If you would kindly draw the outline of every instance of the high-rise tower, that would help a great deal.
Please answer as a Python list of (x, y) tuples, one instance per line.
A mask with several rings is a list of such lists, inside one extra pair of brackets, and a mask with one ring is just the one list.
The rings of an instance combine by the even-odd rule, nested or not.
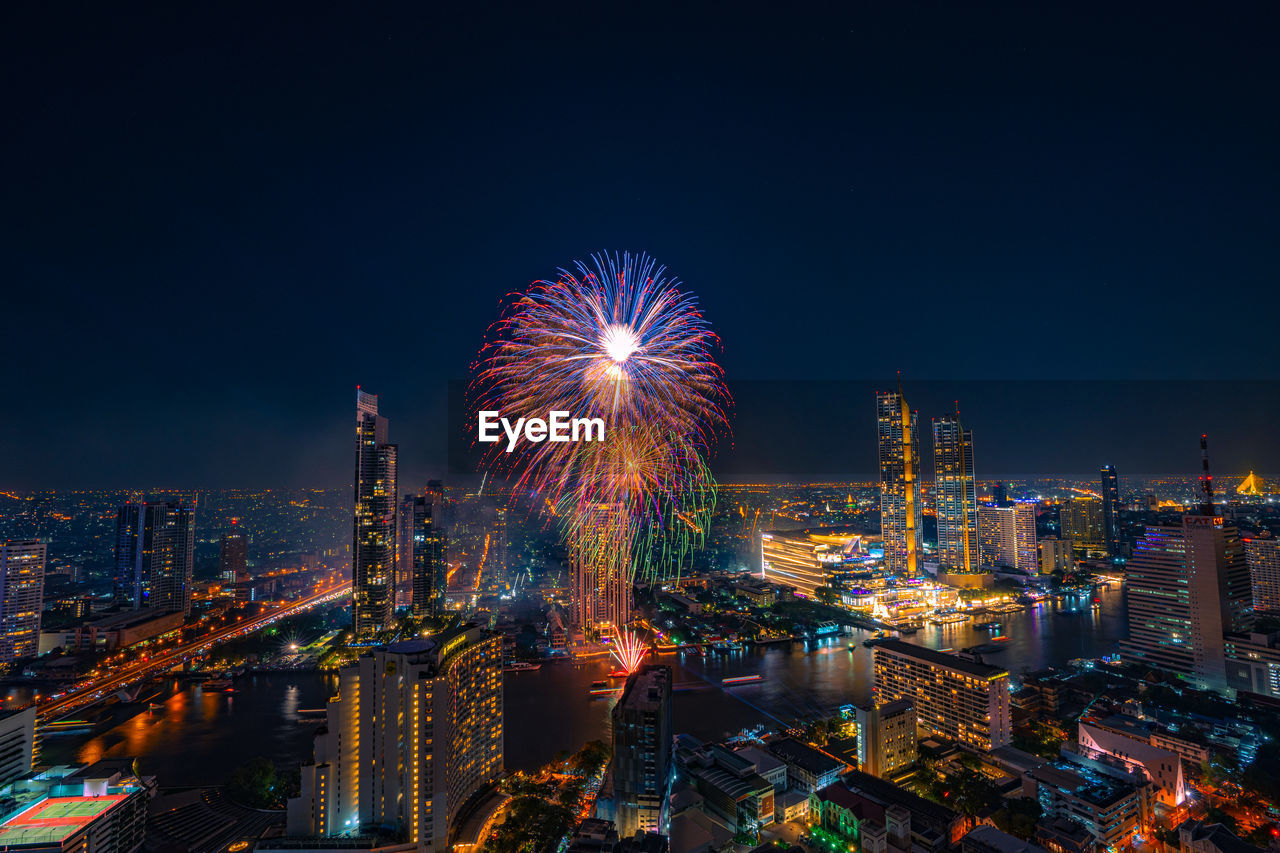
[(898, 392), (876, 392), (878, 453), (881, 502), (881, 522), (886, 568), (913, 577), (919, 575), (921, 555), (923, 551), (920, 517), (918, 438), (914, 415), (909, 408), (899, 386)]
[(397, 446), (388, 442), (388, 421), (378, 414), (378, 397), (357, 389), (357, 405), (352, 564), (354, 595), (354, 626), (357, 638), (368, 639), (391, 624), (394, 605), (394, 592), (397, 474)]
[(953, 572), (971, 572), (977, 570), (979, 561), (978, 544), (978, 524), (971, 430), (963, 429), (958, 413), (933, 419), (936, 518), (938, 533), (938, 558), (941, 569)]
[(447, 533), (445, 525), (446, 508), (443, 487), (439, 481), (430, 481), (423, 494), (406, 496), (402, 505), (399, 521), (406, 534), (402, 538), (400, 558), (406, 567), (411, 591), (409, 599), (415, 616), (435, 616), (442, 610), (447, 576)]
[(165, 612), (190, 613), (192, 579), (194, 556), (194, 507), (177, 502), (131, 502), (119, 507), (117, 515), (115, 566), (115, 596), (118, 603), (136, 609), (152, 607)]
[(612, 710), (613, 750), (613, 783), (615, 803), (615, 819), (619, 836), (629, 838), (639, 831), (661, 832), (660, 819), (671, 775), (672, 743), (672, 668), (650, 664), (628, 678), (622, 695)]
[(1129, 638), (1119, 644), (1123, 659), (1177, 674), (1203, 689), (1227, 692), (1224, 633), (1245, 631), (1251, 623), (1253, 601), (1250, 574), (1243, 544), (1236, 528), (1214, 513), (1212, 483), (1209, 477), (1206, 450), (1202, 480), (1203, 502), (1198, 512), (1184, 514), (1179, 525), (1149, 526), (1125, 568), (1129, 617)]
[(33, 657), (38, 653), (46, 557), (46, 545), (36, 540), (11, 540), (0, 544), (0, 662), (9, 663), (18, 658)]
[(583, 526), (578, 538), (569, 548), (572, 570), (573, 622), (588, 631), (607, 626), (621, 628), (631, 620), (632, 586), (630, 572), (630, 545), (632, 537), (630, 522), (619, 504), (601, 503), (594, 507), (592, 524)]
[(1102, 518), (1104, 542), (1108, 555), (1113, 558), (1121, 556), (1119, 517), (1120, 498), (1117, 473), (1113, 465), (1104, 465), (1101, 469)]

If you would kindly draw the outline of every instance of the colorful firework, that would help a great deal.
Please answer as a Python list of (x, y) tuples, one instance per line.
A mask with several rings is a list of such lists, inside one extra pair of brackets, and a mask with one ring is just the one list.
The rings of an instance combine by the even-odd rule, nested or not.
[(611, 654), (617, 661), (621, 670), (629, 675), (638, 670), (647, 651), (638, 634), (633, 631), (615, 628), (613, 633), (614, 639), (611, 648)]
[(620, 569), (628, 586), (638, 571), (651, 578), (677, 573), (704, 535), (714, 502), (714, 482), (705, 462), (719, 434), (727, 428), (727, 396), (721, 370), (712, 355), (719, 343), (691, 295), (648, 255), (596, 255), (514, 297), (481, 352), (471, 393), (475, 409), (498, 411), (504, 418), (545, 418), (555, 410), (577, 418), (600, 418), (605, 424), (605, 441), (518, 443), (512, 450), (496, 444), (485, 460), (490, 471), (514, 479), (518, 492), (533, 492), (551, 506), (576, 557)]

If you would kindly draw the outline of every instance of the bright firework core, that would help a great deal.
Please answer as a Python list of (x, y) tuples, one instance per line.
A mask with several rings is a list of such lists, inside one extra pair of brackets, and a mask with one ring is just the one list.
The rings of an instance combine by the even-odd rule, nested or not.
[(633, 673), (639, 668), (647, 650), (644, 647), (638, 634), (629, 630), (614, 628), (614, 642), (611, 649), (612, 654), (618, 662), (622, 670), (629, 674)]
[(620, 365), (639, 348), (639, 342), (634, 331), (630, 326), (621, 324), (612, 324), (607, 327), (601, 340), (601, 344), (610, 359)]

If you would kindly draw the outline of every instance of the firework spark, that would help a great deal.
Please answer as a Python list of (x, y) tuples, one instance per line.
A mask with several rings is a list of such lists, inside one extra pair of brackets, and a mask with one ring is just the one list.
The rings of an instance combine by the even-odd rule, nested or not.
[(706, 461), (720, 432), (726, 429), (728, 397), (720, 369), (712, 355), (719, 343), (692, 296), (648, 255), (596, 255), (516, 296), (493, 329), (476, 365), (472, 394), (476, 410), (496, 410), (509, 419), (544, 417), (553, 410), (605, 421), (604, 442), (523, 442), (510, 451), (496, 446), (486, 459), (489, 470), (512, 477), (518, 490), (532, 492), (553, 508), (569, 544), (580, 557), (602, 565), (623, 567), (628, 588), (636, 570), (659, 577), (678, 569), (704, 536), (714, 501), (714, 485)]
[(628, 674), (634, 673), (640, 667), (647, 650), (644, 646), (638, 634), (629, 630), (614, 628), (614, 641), (611, 647), (611, 653), (618, 663), (621, 669)]

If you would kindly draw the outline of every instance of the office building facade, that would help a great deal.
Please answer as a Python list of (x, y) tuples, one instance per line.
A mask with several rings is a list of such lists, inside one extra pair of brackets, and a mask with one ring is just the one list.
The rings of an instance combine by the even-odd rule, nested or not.
[(503, 710), (501, 638), (469, 624), (426, 639), (403, 641), (375, 650), (339, 672), (339, 693), (327, 706), (327, 725), (315, 738), (313, 763), (302, 767), (300, 796), (289, 801), (287, 830), (290, 836), (323, 837), (380, 833), (402, 838), (418, 851), (445, 852), (464, 808), (475, 795), (495, 782), (503, 770)]
[(588, 632), (606, 632), (629, 622), (632, 608), (632, 588), (630, 576), (630, 546), (619, 547), (619, 543), (631, 543), (633, 534), (629, 519), (620, 505), (601, 503), (593, 508), (590, 522), (581, 526), (570, 550), (573, 583), (572, 596), (574, 622)]
[(0, 662), (9, 663), (21, 658), (33, 657), (38, 653), (47, 552), (47, 545), (37, 540), (10, 540), (0, 544)]
[(922, 569), (923, 549), (921, 515), (919, 440), (915, 414), (911, 412), (900, 389), (896, 392), (877, 392), (876, 403), (881, 525), (886, 567), (889, 571), (916, 578)]
[(1074, 559), (1072, 543), (1068, 540), (1064, 540), (1050, 536), (1040, 540), (1037, 544), (1040, 554), (1040, 570), (1042, 574), (1051, 574), (1056, 571), (1069, 572), (1074, 566)]
[(915, 709), (917, 724), (920, 731), (936, 734), (988, 751), (1009, 744), (1011, 739), (1009, 672), (958, 655), (946, 653), (897, 640), (889, 640), (873, 648), (874, 676), (873, 701), (882, 704), (906, 699)]
[(352, 564), (353, 572), (353, 618), (356, 637), (366, 641), (391, 625), (395, 601), (396, 500), (397, 496), (397, 446), (388, 442), (388, 420), (379, 414), (377, 396), (357, 390), (357, 401)]
[(1200, 689), (1226, 692), (1224, 633), (1246, 631), (1252, 618), (1252, 588), (1243, 544), (1235, 528), (1216, 515), (1185, 514), (1179, 526), (1148, 526), (1125, 567), (1129, 620), (1129, 638), (1119, 643), (1122, 659), (1180, 675)]
[(115, 597), (118, 604), (134, 609), (153, 608), (164, 613), (190, 613), (195, 531), (195, 507), (176, 502), (131, 502), (119, 507), (117, 514), (115, 564)]
[(958, 414), (933, 419), (935, 487), (934, 493), (938, 543), (936, 555), (942, 570), (950, 572), (972, 572), (978, 570), (978, 512), (974, 474), (972, 431), (964, 428)]
[(224, 583), (233, 584), (243, 575), (247, 573), (247, 537), (243, 529), (239, 525), (239, 519), (233, 518), (230, 523), (230, 528), (222, 534), (219, 543), (219, 576)]
[(637, 832), (662, 832), (662, 811), (671, 774), (673, 736), (672, 723), (672, 671), (669, 666), (645, 666), (629, 677), (623, 692), (612, 712), (613, 755), (612, 768), (616, 823), (620, 837), (631, 837)]

